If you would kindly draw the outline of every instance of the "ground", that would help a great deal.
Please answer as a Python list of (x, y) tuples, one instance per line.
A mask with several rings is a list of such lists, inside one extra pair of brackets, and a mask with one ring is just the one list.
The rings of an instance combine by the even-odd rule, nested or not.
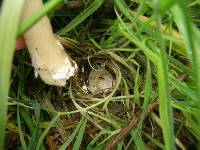
[[(58, 87), (46, 85), (40, 78), (35, 78), (29, 54), (26, 49), (15, 52), (11, 78), (8, 106), (8, 120), (6, 126), (6, 140), (5, 149), (67, 149), (128, 149), (183, 149), (199, 149), (200, 135), (199, 129), (200, 121), (198, 116), (200, 108), (198, 97), (200, 92), (199, 75), (199, 31), (200, 16), (198, 11), (200, 6), (199, 0), (193, 1), (162, 2), (158, 6), (155, 1), (147, 0), (132, 1), (128, 0), (111, 0), (107, 1), (97, 0), (71, 0), (48, 13), (55, 34), (65, 48), (67, 53), (77, 62), (79, 69), (76, 74), (68, 80), (65, 87)], [(113, 84), (111, 88), (95, 92), (91, 91), (89, 75), (91, 71), (103, 69), (107, 70), (113, 78)], [(99, 80), (103, 80), (105, 76), (99, 76)]]

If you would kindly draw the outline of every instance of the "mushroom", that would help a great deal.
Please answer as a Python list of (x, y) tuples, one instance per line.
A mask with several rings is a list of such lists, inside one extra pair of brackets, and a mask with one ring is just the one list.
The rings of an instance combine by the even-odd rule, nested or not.
[[(66, 80), (70, 77), (74, 75), (77, 69), (77, 65), (70, 57), (65, 51), (63, 47), (59, 41), (56, 38), (52, 30), (52, 28), (49, 20), (47, 16), (45, 16), (42, 18), (26, 32), (25, 32), (23, 36), (24, 36), (25, 42), (30, 53), (31, 58), (35, 73), (35, 77), (40, 76), (40, 77), (46, 84), (59, 86), (63, 86), (66, 84)], [(43, 6), (43, 4), (42, 0), (26, 0), (23, 10), (22, 16), (22, 20), (26, 20), (25, 19), (33, 14)]]

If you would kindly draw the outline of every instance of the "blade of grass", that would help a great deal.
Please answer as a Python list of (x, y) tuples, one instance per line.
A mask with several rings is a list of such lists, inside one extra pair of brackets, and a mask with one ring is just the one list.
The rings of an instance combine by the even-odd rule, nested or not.
[(5, 128), (7, 119), (7, 105), (10, 81), (11, 70), (12, 66), (12, 60), (14, 52), (15, 42), (15, 41), (17, 34), (18, 26), (20, 18), (21, 11), (23, 6), (24, 0), (11, 0), (13, 1), (8, 0), (4, 0), (2, 6), (1, 10), (0, 23), (0, 109), (0, 116), (1, 120), (0, 125), (0, 149), (3, 149), (4, 145), (5, 132)]
[(158, 58), (157, 54), (153, 52), (147, 47), (146, 46), (144, 43), (139, 40), (127, 26), (120, 16), (116, 9), (115, 10), (116, 14), (120, 22), (119, 27), (119, 31), (128, 39), (134, 44), (139, 47), (152, 62), (157, 63), (159, 58)]
[(167, 150), (171, 150), (175, 149), (174, 141), (173, 124), (172, 110), (171, 106), (170, 97), (168, 86), (168, 70), (167, 57), (164, 44), (163, 34), (161, 28), (161, 17), (157, 9), (155, 9), (156, 20), (158, 33), (158, 40), (160, 44), (159, 56), (160, 60), (161, 61), (157, 62), (157, 76), (158, 80), (159, 96), (159, 111), (161, 123), (165, 145), (165, 149)]
[[(168, 26), (162, 24), (161, 27), (161, 28), (164, 33), (164, 37), (169, 40), (171, 39), (173, 42), (173, 50), (185, 56), (186, 55), (185, 48), (183, 45), (183, 41), (181, 37), (181, 34), (174, 29), (169, 29)], [(147, 34), (154, 37), (156, 33), (157, 32), (151, 32), (153, 31), (151, 30), (155, 31), (154, 30), (156, 31), (156, 27), (155, 16), (153, 15), (149, 18), (143, 15), (138, 15), (140, 16), (136, 17), (136, 21), (140, 24), (139, 28), (137, 30), (136, 35), (141, 34), (141, 32), (145, 31)], [(137, 16), (137, 12), (130, 10), (129, 11), (133, 16)], [(168, 46), (168, 44), (165, 45)]]
[(23, 132), (21, 126), (20, 113), (19, 114), (20, 109), (18, 105), (17, 107), (17, 117), (18, 131), (19, 135), (21, 144), (23, 149), (23, 150), (27, 150), (27, 146), (24, 138)]
[[(34, 122), (33, 118), (31, 118), (27, 112), (22, 110), (20, 110), (20, 114), (28, 127), (29, 131), (30, 129), (31, 134), (31, 138), (28, 144), (28, 150), (34, 149), (37, 143), (37, 139), (38, 141), (39, 136), (42, 132), (41, 133), (41, 129), (39, 129), (39, 120), (40, 122), (39, 117), (40, 117), (39, 114), (41, 112), (37, 112), (37, 110), (34, 112), (38, 113), (36, 115), (36, 121), (35, 125)], [(44, 146), (44, 144), (42, 144), (41, 149), (45, 149)]]
[[(185, 0), (181, 1), (179, 0), (178, 3), (180, 5), (176, 5), (172, 10), (174, 17), (175, 15), (176, 22), (178, 26), (180, 31), (182, 32), (185, 43), (185, 44), (187, 51), (188, 57), (192, 65), (192, 69), (195, 80), (196, 93), (197, 97), (200, 97), (200, 68), (199, 70), (200, 63), (200, 59), (199, 61), (200, 54), (199, 49), (196, 48), (194, 44), (195, 44), (197, 40), (199, 40), (198, 38), (194, 38), (193, 34), (196, 34), (192, 32), (196, 31), (195, 30), (192, 24), (191, 19), (189, 16), (189, 14)], [(196, 113), (196, 119), (198, 122), (198, 124), (200, 124), (200, 120), (199, 115), (200, 114)], [(200, 100), (196, 101), (196, 106), (197, 104), (198, 109), (200, 109)]]
[(117, 150), (122, 150), (123, 146), (123, 141), (122, 141), (118, 143), (117, 146)]
[(151, 72), (151, 68), (149, 59), (147, 59), (147, 70), (145, 82), (144, 95), (144, 100), (143, 109), (146, 110), (147, 110), (150, 100), (151, 93), (152, 87), (152, 81)]
[(109, 131), (102, 129), (102, 131), (101, 129), (99, 133), (96, 133), (95, 137), (91, 140), (89, 144), (88, 144), (86, 149), (91, 149), (92, 146), (93, 148), (95, 144), (101, 137), (102, 136), (105, 134), (108, 134), (113, 131)]
[(34, 126), (32, 118), (30, 118), (30, 117), (27, 112), (26, 112), (22, 110), (20, 110), (20, 114), (28, 127), (28, 128), (32, 134), (34, 131)]
[[(181, 110), (183, 113), (187, 112), (189, 114), (194, 114), (194, 113), (196, 110), (195, 105), (194, 107), (194, 103), (193, 105), (190, 101), (174, 101), (176, 100), (172, 101), (172, 106), (177, 109)], [(200, 115), (200, 111), (199, 109), (199, 113)]]
[(160, 15), (164, 15), (164, 13), (170, 9), (177, 1), (178, 0), (171, 0), (163, 1), (161, 0), (158, 7), (158, 12), (159, 10)]
[(168, 55), (168, 58), (171, 63), (180, 69), (185, 73), (186, 73), (191, 76), (193, 77), (193, 75), (192, 70), (188, 67), (184, 65), (180, 62), (171, 56)]
[[(147, 70), (145, 84), (144, 93), (144, 97), (143, 112), (141, 116), (141, 118), (138, 124), (137, 125), (136, 129), (131, 132), (132, 138), (132, 140), (133, 138), (137, 148), (138, 149), (144, 150), (147, 149), (147, 148), (144, 142), (141, 137), (141, 131), (143, 122), (145, 118), (148, 113), (149, 109), (148, 108), (150, 100), (152, 86), (151, 83), (152, 85), (151, 73), (151, 69), (149, 60), (147, 60)], [(129, 142), (131, 142), (130, 140)]]
[(136, 145), (137, 150), (148, 150), (145, 144), (142, 139), (140, 130), (137, 129), (137, 130), (131, 132), (131, 136), (134, 137), (134, 141)]
[[(35, 103), (34, 105), (35, 117), (36, 121), (35, 119), (35, 126), (34, 131), (30, 134), (32, 135), (29, 143), (28, 148), (30, 150), (36, 147), (37, 141), (41, 132), (41, 129), (39, 129), (40, 118), (41, 110), (40, 105), (39, 103)], [(44, 145), (41, 146), (44, 147)]]
[[(129, 89), (126, 81), (123, 77), (122, 79), (124, 86), (125, 90), (124, 93), (126, 96), (130, 96)], [(127, 108), (129, 109), (130, 107), (130, 100), (128, 97), (126, 100), (125, 98), (125, 103)]]
[(184, 95), (189, 97), (190, 98), (195, 101), (199, 100), (198, 99), (195, 92), (191, 89), (185, 84), (180, 81), (173, 76), (174, 75), (169, 74), (170, 81), (176, 88), (176, 89)]
[(188, 114), (184, 113), (184, 117), (185, 116), (192, 127), (193, 131), (191, 132), (200, 142), (200, 133), (199, 126), (190, 115), (191, 114)]
[(80, 15), (75, 18), (65, 27), (61, 29), (58, 33), (60, 35), (66, 35), (67, 33), (68, 32), (75, 28), (78, 25), (82, 22), (88, 17), (96, 11), (102, 4), (103, 0), (95, 0), (94, 2), (83, 11), (82, 11)]
[(115, 0), (115, 4), (116, 6), (122, 13), (124, 15), (130, 20), (132, 24), (135, 24), (135, 17), (130, 14), (129, 11), (127, 11), (128, 6), (126, 4), (124, 1), (125, 0)]
[(64, 0), (52, 0), (50, 1), (49, 1), (45, 4), (44, 5), (41, 9), (36, 12), (31, 16), (24, 20), (20, 25), (19, 31), (18, 32), (18, 36), (22, 35), (25, 32), (39, 20), (48, 13), (53, 10), (57, 7), (63, 3), (64, 3)]
[(164, 149), (164, 145), (159, 142), (159, 140), (157, 140), (151, 137), (151, 136), (144, 132), (144, 135), (153, 143), (159, 147), (159, 148)]
[(69, 145), (75, 138), (75, 137), (79, 131), (79, 130), (81, 127), (82, 126), (83, 126), (86, 121), (84, 120), (87, 120), (85, 116), (83, 116), (80, 121), (76, 128), (67, 140), (59, 149), (60, 150), (66, 150)]
[(76, 140), (73, 147), (73, 150), (77, 150), (80, 149), (80, 145), (81, 145), (84, 133), (87, 123), (87, 113), (86, 116), (85, 115), (84, 120), (81, 126), (78, 134), (76, 138)]
[(134, 100), (137, 105), (140, 106), (140, 98), (139, 87), (140, 73), (139, 75), (140, 67), (138, 67), (137, 70), (135, 79), (134, 92)]
[[(186, 48), (187, 50), (187, 54), (191, 64), (192, 64), (192, 71), (194, 78), (195, 90), (195, 94), (198, 99), (199, 95), (200, 97), (200, 72), (199, 68), (200, 64), (199, 55), (200, 57), (199, 48), (199, 36), (197, 36), (197, 33), (199, 33), (199, 29), (198, 31), (192, 22), (190, 17), (189, 16), (189, 12), (186, 6), (186, 1), (177, 1), (179, 2), (178, 5), (177, 5), (172, 8), (172, 12), (175, 18), (176, 24), (177, 24), (180, 31), (183, 35), (183, 40), (184, 38)], [(200, 101), (197, 99), (196, 98), (195, 105), (198, 108), (192, 112), (194, 115), (195, 119), (192, 117), (188, 117), (189, 115), (185, 113), (184, 113), (188, 123), (190, 124), (191, 131), (190, 131), (199, 141), (200, 137), (198, 130), (198, 127), (200, 123), (199, 113), (200, 107)]]
[(126, 61), (126, 60), (115, 53), (113, 52), (108, 52), (109, 55), (116, 60), (122, 64), (130, 70), (133, 76), (134, 79), (136, 75), (136, 72), (133, 67), (130, 66)]
[(38, 142), (36, 146), (36, 150), (40, 150), (42, 144), (45, 138), (45, 137), (49, 131), (57, 121), (59, 119), (59, 115), (56, 115), (50, 122), (47, 127), (43, 132), (40, 137), (39, 136)]
[[(132, 31), (128, 28), (121, 18), (116, 10), (115, 11), (121, 24), (120, 28), (120, 32), (124, 34), (128, 39), (142, 49), (149, 59), (153, 61), (157, 66), (158, 70), (159, 93), (159, 97), (162, 98), (161, 104), (160, 109), (161, 112), (160, 112), (162, 120), (162, 126), (167, 150), (168, 149), (174, 149), (173, 130), (172, 117), (172, 113), (169, 96), (168, 85), (167, 66), (165, 52), (164, 46), (164, 42), (160, 36), (162, 36), (161, 32), (160, 21), (161, 20), (157, 19), (157, 23), (159, 28), (160, 34), (158, 40), (160, 44), (161, 41), (161, 46), (162, 50), (160, 52), (159, 57), (158, 55), (154, 53), (145, 46), (144, 43), (140, 42), (134, 35)], [(125, 9), (121, 12), (127, 11), (127, 8), (125, 11)]]
[[(142, 15), (138, 14), (138, 12), (133, 11), (130, 9), (128, 7), (124, 1), (122, 0), (115, 0), (115, 4), (118, 9), (122, 12), (122, 14), (126, 16), (131, 22), (132, 23), (131, 26), (134, 26), (135, 22), (139, 23), (139, 24), (138, 28), (136, 25), (136, 34), (134, 35), (139, 35), (139, 33), (140, 33), (144, 30), (149, 34), (152, 36), (154, 36), (156, 32), (157, 31), (152, 32), (152, 30), (156, 30), (156, 22), (152, 20), (156, 19), (155, 18), (155, 16), (153, 15), (149, 18)], [(171, 32), (168, 27), (164, 25), (161, 25), (161, 28), (166, 35), (170, 35), (171, 36), (175, 38), (173, 39), (180, 39), (181, 35), (175, 30), (173, 28)], [(161, 1), (162, 5), (161, 3), (161, 7), (160, 5), (161, 10), (159, 10), (165, 12), (167, 7), (172, 7), (175, 3), (177, 1), (172, 2), (166, 1)], [(175, 48), (172, 49), (183, 55), (185, 55), (185, 49), (182, 43), (173, 42), (174, 44), (173, 48), (174, 47), (176, 46), (180, 47), (179, 49)]]

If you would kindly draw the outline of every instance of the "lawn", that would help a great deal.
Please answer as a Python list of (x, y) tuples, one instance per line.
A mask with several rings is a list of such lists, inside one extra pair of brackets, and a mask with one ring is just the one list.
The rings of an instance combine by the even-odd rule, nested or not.
[[(0, 12), (0, 137), (0, 149), (22, 149), (26, 150), (33, 149), (40, 150), (48, 149), (52, 150), (56, 149), (60, 150), (71, 149), (75, 150), (84, 149), (124, 150), (135, 149), (141, 150), (152, 149), (163, 149), (168, 150), (179, 149), (183, 150), (190, 149), (194, 150), (200, 148), (200, 99), (200, 59), (200, 0), (70, 0), (44, 0), (43, 7), (23, 21), (21, 18), (26, 0), (3, 0)], [(40, 77), (35, 78), (29, 51), (25, 48), (19, 51), (15, 51), (15, 43), (17, 38), (23, 36), (46, 14), (50, 20), (56, 39), (60, 41), (69, 56), (76, 62), (78, 69), (74, 76), (70, 77), (65, 86), (61, 87), (45, 84)], [(112, 82), (111, 87), (101, 90), (92, 89), (101, 81), (108, 83), (105, 78)], [(93, 80), (92, 71), (96, 73), (99, 80)], [(109, 76), (99, 76), (99, 71)]]

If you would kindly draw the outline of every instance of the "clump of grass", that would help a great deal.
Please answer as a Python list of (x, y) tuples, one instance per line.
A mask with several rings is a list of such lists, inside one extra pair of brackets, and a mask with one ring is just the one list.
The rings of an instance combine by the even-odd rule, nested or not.
[[(175, 148), (184, 149), (198, 149), (200, 138), (199, 125), (200, 104), (198, 99), (200, 91), (199, 73), (199, 31), (198, 26), (199, 16), (196, 10), (199, 6), (199, 1), (190, 2), (182, 1), (161, 1), (155, 2), (142, 0), (137, 2), (120, 0), (108, 1), (97, 0), (91, 1), (80, 1), (81, 5), (77, 5), (78, 11), (64, 6), (61, 0), (47, 2), (43, 9), (19, 25), (19, 16), (21, 8), (17, 4), (13, 9), (9, 19), (16, 18), (15, 24), (10, 21), (6, 27), (4, 17), (8, 15), (9, 9), (9, 2), (3, 3), (2, 15), (0, 25), (0, 31), (5, 32), (4, 36), (0, 36), (0, 66), (6, 66), (0, 68), (0, 94), (1, 100), (0, 104), (2, 121), (0, 125), (1, 132), (0, 145), (4, 143), (5, 127), (7, 131), (6, 135), (8, 139), (12, 133), (16, 139), (11, 138), (6, 145), (22, 147), (24, 149), (96, 149), (146, 149), (157, 148), (170, 150)], [(13, 68), (11, 64), (15, 37), (22, 34), (46, 13), (48, 13), (59, 39), (78, 64), (80, 69), (76, 76), (70, 79), (64, 89), (45, 85), (38, 79), (33, 79), (33, 71), (29, 59), (29, 55), (26, 50), (16, 53), (14, 59)], [(91, 69), (100, 64), (110, 70), (115, 78), (115, 84), (109, 92), (95, 95), (90, 93), (87, 89), (83, 88), (88, 85), (88, 75)], [(69, 1), (65, 5), (72, 6), (74, 1)], [(9, 79), (11, 81), (10, 92), (8, 95)], [(11, 79), (9, 78), (11, 69), (13, 69)], [(8, 42), (3, 42), (4, 38)], [(59, 4), (63, 5), (57, 8)], [(6, 116), (7, 107), (8, 111)]]

